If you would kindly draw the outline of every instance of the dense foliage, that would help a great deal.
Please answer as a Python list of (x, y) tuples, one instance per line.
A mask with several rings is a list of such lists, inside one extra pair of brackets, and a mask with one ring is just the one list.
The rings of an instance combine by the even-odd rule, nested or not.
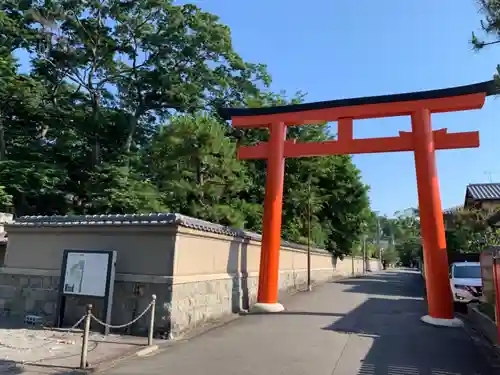
[[(241, 162), (236, 159), (237, 144), (254, 143), (267, 140), (268, 134), (260, 130), (237, 132), (216, 116), (219, 106), (261, 106), (303, 101), (301, 93), (290, 99), (269, 92), (270, 77), (264, 65), (244, 61), (234, 50), (229, 29), (214, 15), (203, 11), (193, 5), (175, 5), (172, 0), (5, 0), (0, 3), (0, 182), (0, 209), (13, 211), (16, 215), (127, 213), (168, 211), (177, 212), (224, 224), (259, 231), (262, 220), (262, 207), (265, 182), (265, 163), (261, 161)], [(286, 166), (283, 229), (287, 240), (305, 243), (310, 231), (313, 245), (324, 247), (337, 254), (348, 253), (359, 237), (370, 214), (367, 190), (349, 156), (287, 160)], [(334, 138), (326, 124), (290, 128), (288, 137), (303, 141), (326, 140)]]
[(372, 239), (372, 243), (377, 242), (373, 240), (377, 237), (376, 228), (380, 230), (379, 239), (387, 241), (388, 245), (382, 254), (382, 260), (388, 264), (400, 264), (408, 267), (416, 265), (418, 260), (422, 258), (422, 252), (420, 232), (420, 222), (417, 209), (410, 208), (403, 211), (395, 213), (394, 217), (389, 218), (385, 216), (376, 217), (372, 217), (369, 227), (370, 238)]
[[(446, 242), (449, 260), (460, 254), (478, 254), (483, 250), (493, 245), (500, 245), (500, 229), (488, 225), (487, 219), (495, 212), (491, 210), (472, 208), (460, 208), (447, 213), (445, 219), (446, 233)], [(394, 218), (378, 217), (381, 230), (381, 238), (389, 239), (391, 245), (384, 253), (384, 259), (389, 263), (399, 263), (405, 266), (416, 265), (417, 261), (423, 258), (420, 229), (420, 223), (417, 209), (409, 209), (402, 212), (397, 212)], [(372, 238), (376, 235), (372, 234)]]
[(500, 230), (488, 224), (487, 219), (492, 215), (494, 211), (484, 209), (468, 208), (456, 210), (450, 218), (448, 225), (448, 230), (446, 234), (447, 246), (449, 252), (468, 254), (473, 253), (478, 253), (487, 248), (493, 245), (500, 245)]

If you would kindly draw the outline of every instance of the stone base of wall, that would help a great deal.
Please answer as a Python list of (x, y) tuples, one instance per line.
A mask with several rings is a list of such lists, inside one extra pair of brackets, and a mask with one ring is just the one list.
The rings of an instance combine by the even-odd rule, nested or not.
[[(15, 318), (24, 318), (25, 315), (30, 314), (41, 316), (47, 325), (52, 325), (55, 321), (57, 314), (59, 276), (32, 276), (0, 273), (0, 315)], [(134, 319), (148, 306), (152, 299), (153, 294), (157, 295), (155, 320), (157, 333), (162, 334), (168, 332), (170, 327), (171, 293), (172, 287), (166, 283), (139, 283), (120, 281), (115, 282), (111, 324), (116, 325), (124, 324)], [(103, 311), (104, 301), (98, 298), (80, 297), (66, 297), (66, 305), (63, 326), (69, 327), (76, 323), (85, 313), (87, 303), (93, 305), (93, 314), (101, 320), (104, 320)], [(147, 312), (137, 323), (130, 327), (113, 331), (119, 333), (147, 334), (150, 316)], [(91, 326), (91, 330), (100, 331), (103, 329), (94, 321)]]
[(7, 316), (24, 314), (29, 313), (36, 313), (45, 316), (49, 316), (55, 313), (55, 308), (57, 301), (58, 276), (57, 278), (49, 276), (34, 276), (3, 274), (0, 273), (0, 314)]

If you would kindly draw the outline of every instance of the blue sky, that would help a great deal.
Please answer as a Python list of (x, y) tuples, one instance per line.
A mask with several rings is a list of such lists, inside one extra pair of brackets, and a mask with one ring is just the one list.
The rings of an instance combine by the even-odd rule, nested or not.
[[(285, 90), (292, 94), (299, 90), (306, 92), (308, 101), (312, 101), (416, 91), (468, 84), (491, 79), (496, 66), (500, 61), (500, 48), (493, 48), (476, 53), (472, 51), (469, 42), (472, 31), (480, 31), (480, 17), (474, 0), (420, 0), (416, 1), (384, 0), (380, 1), (368, 0), (346, 1), (318, 0), (305, 1), (289, 0), (264, 0), (242, 1), (216, 0), (197, 0), (191, 2), (221, 17), (222, 21), (232, 28), (234, 48), (247, 60), (267, 64), (273, 79), (273, 91)], [(477, 149), (439, 151), (437, 155), (443, 208), (463, 204), (466, 184), (490, 181), (486, 172), (492, 172), (493, 182), (500, 181), (499, 148), (500, 129), (496, 115), (500, 107), (498, 99), (489, 98), (483, 110), (433, 115), (434, 129), (446, 127), (451, 131), (480, 130), (481, 147)], [(416, 180), (412, 153), (357, 155), (353, 160), (361, 170), (364, 181), (371, 186), (370, 197), (373, 209), (390, 216), (396, 211), (417, 205)], [(355, 121), (355, 137), (396, 136), (399, 130), (410, 130), (410, 118), (399, 118)]]

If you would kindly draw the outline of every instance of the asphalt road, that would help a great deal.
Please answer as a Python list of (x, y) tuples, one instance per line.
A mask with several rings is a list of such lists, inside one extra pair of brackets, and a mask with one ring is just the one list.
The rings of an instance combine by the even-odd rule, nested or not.
[(426, 313), (423, 298), (423, 283), (420, 275), (411, 271), (396, 271), (328, 283), (309, 293), (301, 293), (285, 301), (287, 312), (273, 315), (251, 315), (187, 341), (175, 344), (154, 356), (123, 362), (104, 373), (110, 375), (164, 374), (183, 375), (390, 375), (494, 375), (495, 371), (489, 367), (484, 355), (463, 328), (438, 328), (427, 325), (418, 320)]

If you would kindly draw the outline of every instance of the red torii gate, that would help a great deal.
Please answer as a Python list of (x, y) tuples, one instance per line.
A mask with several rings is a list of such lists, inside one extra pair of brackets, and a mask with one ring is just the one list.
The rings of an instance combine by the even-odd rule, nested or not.
[[(479, 132), (448, 133), (446, 129), (432, 131), (431, 114), (483, 108), (486, 96), (495, 93), (493, 80), (472, 85), (421, 92), (349, 99), (293, 105), (261, 108), (223, 108), (220, 112), (223, 118), (232, 120), (232, 126), (239, 128), (270, 128), (269, 142), (251, 146), (239, 146), (238, 159), (267, 159), (267, 175), (257, 304), (254, 308), (263, 311), (278, 312), (284, 309), (278, 302), (278, 285), (284, 170), (284, 159), (288, 157), (305, 157), (330, 155), (414, 151), (425, 267), (428, 307), (428, 314), (421, 319), (430, 324), (449, 326), (459, 325), (460, 321), (454, 318), (453, 303), (449, 282), (445, 234), (434, 150), (479, 147)], [(364, 139), (353, 139), (353, 120), (400, 116), (411, 116), (412, 132), (399, 132), (399, 136)], [(286, 127), (317, 123), (327, 121), (338, 121), (338, 140), (321, 142), (297, 143), (293, 140), (286, 140)]]

